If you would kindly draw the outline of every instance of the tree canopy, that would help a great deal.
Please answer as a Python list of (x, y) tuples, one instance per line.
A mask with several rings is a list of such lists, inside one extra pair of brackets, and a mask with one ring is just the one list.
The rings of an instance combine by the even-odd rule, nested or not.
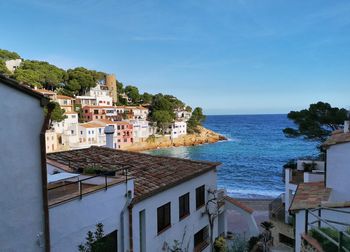
[(9, 50), (0, 49), (0, 60), (4, 60), (4, 61), (8, 60), (19, 59), (21, 58), (20, 55), (15, 52), (7, 51)]
[(191, 118), (188, 121), (187, 125), (187, 129), (189, 133), (198, 132), (198, 126), (200, 126), (205, 119), (206, 118), (204, 114), (203, 113), (202, 108), (198, 107), (197, 107), (193, 110)]
[(58, 86), (58, 84), (62, 83), (66, 80), (67, 76), (66, 71), (48, 63), (43, 61), (38, 61), (26, 60), (14, 71), (14, 78), (21, 82), (39, 87), (44, 87), (47, 89), (52, 89)]
[(140, 103), (139, 102), (141, 97), (140, 96), (138, 88), (134, 86), (129, 85), (125, 87), (124, 91), (127, 96), (131, 99), (134, 104)]
[(11, 75), (11, 73), (7, 68), (5, 63), (7, 60), (20, 59), (20, 57), (17, 53), (6, 50), (0, 49), (0, 74)]
[(296, 124), (297, 128), (286, 128), (283, 130), (284, 134), (288, 137), (303, 137), (309, 140), (315, 140), (321, 142), (325, 141), (327, 137), (331, 134), (331, 132), (340, 128), (348, 117), (348, 113), (346, 109), (342, 108), (332, 107), (329, 103), (321, 102), (310, 105), (308, 109), (304, 109), (300, 111), (292, 111), (288, 113), (288, 118)]
[(89, 90), (90, 88), (95, 87), (97, 82), (102, 81), (100, 80), (104, 78), (105, 74), (106, 73), (98, 72), (93, 70), (89, 70), (85, 68), (81, 67), (77, 67), (77, 68), (67, 70), (68, 78), (67, 85), (66, 83), (65, 88), (69, 90), (71, 92), (76, 95), (78, 94), (82, 94)]
[[(50, 102), (47, 106), (48, 108), (49, 106), (52, 110), (50, 118), (51, 123), (52, 122), (60, 122), (67, 118), (67, 117), (65, 114), (64, 116), (65, 110), (60, 107), (59, 103), (55, 102)], [(45, 114), (49, 113), (48, 112), (48, 110), (46, 107), (44, 110)]]

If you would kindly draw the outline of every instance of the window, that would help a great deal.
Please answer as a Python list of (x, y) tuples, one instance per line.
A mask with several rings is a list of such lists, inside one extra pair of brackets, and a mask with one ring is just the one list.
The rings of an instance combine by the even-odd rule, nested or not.
[(83, 131), (80, 131), (81, 135), (83, 135)]
[(199, 231), (194, 235), (194, 251), (197, 252), (203, 251), (205, 247), (206, 248), (209, 245), (208, 240), (208, 226), (205, 227)]
[(187, 193), (179, 197), (179, 218), (180, 220), (189, 215), (190, 213), (189, 197), (189, 193)]
[(157, 208), (157, 229), (158, 233), (159, 233), (167, 228), (171, 226), (171, 218), (170, 207), (171, 205), (169, 201), (168, 203), (162, 206)]
[(205, 203), (205, 186), (203, 185), (197, 188), (196, 189), (196, 207), (197, 209), (202, 207)]
[(127, 142), (127, 139), (125, 137), (124, 142)]
[(99, 111), (98, 110), (94, 110), (94, 114), (100, 114), (98, 113)]
[(102, 133), (102, 129), (100, 127), (99, 129), (99, 133), (101, 134)]

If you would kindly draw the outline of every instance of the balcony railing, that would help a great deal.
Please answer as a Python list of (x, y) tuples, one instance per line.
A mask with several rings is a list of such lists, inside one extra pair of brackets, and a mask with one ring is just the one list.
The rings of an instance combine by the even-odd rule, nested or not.
[(272, 219), (283, 222), (285, 221), (285, 209), (284, 204), (282, 198), (283, 194), (281, 194), (269, 204), (269, 215), (270, 219)]
[[(85, 171), (89, 171), (95, 173), (94, 175), (81, 174), (80, 177), (85, 177), (76, 181), (73, 179), (68, 179), (63, 181), (57, 182), (54, 184), (48, 185), (48, 200), (49, 206), (53, 206), (73, 199), (82, 199), (83, 196), (91, 193), (98, 190), (106, 190), (111, 186), (115, 185), (119, 183), (127, 183), (128, 179), (128, 175), (129, 167), (123, 168), (118, 168), (111, 170), (107, 170), (103, 168), (103, 164), (107, 163), (91, 163), (90, 167), (86, 167)], [(85, 169), (78, 169), (78, 172), (83, 173)], [(69, 160), (69, 166), (71, 169), (71, 163)]]
[[(305, 209), (305, 236), (310, 232), (309, 228), (316, 232), (325, 239), (331, 243), (337, 248), (339, 252), (345, 251), (346, 252), (350, 252), (349, 242), (350, 240), (350, 235), (345, 229), (349, 230), (350, 226), (350, 223), (341, 222), (336, 220), (330, 219), (326, 217), (321, 217), (324, 216), (323, 211), (331, 212), (334, 214), (343, 214), (350, 215), (350, 212), (345, 210), (326, 207), (321, 207), (313, 209)], [(334, 232), (338, 233), (338, 237), (336, 239), (325, 232), (323, 228), (330, 228)], [(315, 220), (309, 221), (311, 216)], [(344, 229), (340, 229), (339, 226), (345, 227)], [(345, 246), (345, 241), (347, 241), (347, 246)]]

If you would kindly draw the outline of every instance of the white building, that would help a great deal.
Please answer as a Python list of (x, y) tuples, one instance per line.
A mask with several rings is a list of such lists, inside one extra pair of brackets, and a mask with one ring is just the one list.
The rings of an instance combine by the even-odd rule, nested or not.
[(283, 196), (284, 200), (285, 218), (285, 222), (291, 224), (292, 220), (289, 214), (289, 209), (298, 186), (301, 183), (315, 182), (324, 181), (325, 161), (302, 160), (298, 160), (296, 169), (289, 168), (285, 168), (285, 192)]
[(176, 116), (176, 120), (181, 121), (187, 122), (191, 117), (192, 116), (192, 112), (187, 111), (184, 109), (178, 109), (174, 111)]
[(12, 73), (14, 73), (15, 70), (21, 65), (22, 61), (22, 59), (14, 59), (12, 60), (7, 60), (5, 63), (6, 66), (8, 70)]
[(77, 104), (81, 104), (83, 108), (83, 106), (112, 106), (113, 104), (112, 97), (109, 95), (109, 91), (107, 86), (98, 84), (96, 86), (92, 88), (88, 91), (82, 96), (76, 96)]
[(66, 117), (63, 121), (59, 122), (54, 122), (52, 123), (52, 127), (56, 133), (60, 134), (64, 134), (68, 129), (70, 127), (78, 124), (78, 118), (79, 120), (78, 113), (74, 112), (65, 112), (64, 114)]
[(146, 140), (150, 135), (150, 130), (149, 121), (145, 120), (128, 120), (129, 123), (133, 125), (133, 132), (134, 142), (142, 142)]
[(45, 159), (45, 144), (41, 145), (40, 141), (45, 141), (45, 131), (48, 121), (44, 121), (43, 106), (49, 101), (44, 96), (12, 80), (6, 78), (0, 75), (0, 105), (2, 109), (2, 123), (0, 125), (0, 166), (1, 170), (0, 183), (0, 191), (2, 192), (0, 198), (0, 221), (1, 225), (0, 232), (0, 243), (1, 251), (44, 251), (48, 248), (50, 243), (48, 235), (48, 211), (46, 201), (47, 194), (46, 189), (45, 163), (40, 162)]
[(183, 121), (175, 121), (171, 126), (171, 133), (170, 131), (171, 137), (172, 139), (177, 138), (182, 135), (186, 135), (187, 133), (187, 123)]
[(45, 132), (45, 140), (46, 152), (48, 153), (53, 152), (58, 150), (58, 139), (57, 134), (54, 130), (50, 129)]
[[(113, 189), (101, 190), (83, 197), (72, 197), (71, 201), (60, 202), (59, 199), (53, 197), (50, 206), (50, 229), (52, 244), (51, 251), (74, 251), (80, 243), (84, 242), (87, 231), (94, 230), (94, 225), (100, 222), (106, 226), (106, 234), (114, 233), (116, 237), (119, 251), (165, 251), (173, 245), (175, 240), (181, 240), (184, 235), (184, 245), (189, 247), (189, 251), (209, 251), (208, 242), (208, 236), (209, 228), (208, 217), (205, 212), (207, 199), (210, 195), (207, 190), (216, 190), (216, 167), (219, 163), (201, 162), (152, 156), (145, 154), (119, 151), (103, 147), (90, 147), (92, 148), (65, 152), (52, 153), (47, 156), (50, 170), (63, 170), (73, 172), (82, 171), (91, 164), (103, 170), (114, 170), (118, 168), (128, 168), (127, 176), (131, 181), (125, 180), (126, 173), (115, 173), (114, 179), (122, 178), (123, 184), (116, 185)], [(224, 205), (219, 210), (219, 216), (214, 223), (213, 230), (214, 237), (226, 232)], [(82, 163), (78, 160), (88, 160)]]
[(295, 215), (295, 245), (296, 251), (301, 251), (302, 245), (307, 244), (311, 247), (313, 243), (308, 234), (310, 229), (317, 229), (320, 227), (329, 227), (335, 232), (342, 233), (345, 239), (349, 239), (349, 235), (345, 231), (350, 224), (350, 199), (349, 188), (350, 172), (349, 168), (350, 158), (350, 134), (346, 126), (343, 132), (335, 132), (323, 145), (326, 149), (325, 181), (318, 182), (300, 183), (297, 189), (290, 208), (291, 213)]

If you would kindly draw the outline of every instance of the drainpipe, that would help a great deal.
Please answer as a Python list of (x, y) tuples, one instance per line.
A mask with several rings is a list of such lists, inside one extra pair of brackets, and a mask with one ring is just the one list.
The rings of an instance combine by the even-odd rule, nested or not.
[[(41, 130), (40, 134), (41, 162), (41, 167), (42, 189), (43, 204), (44, 220), (44, 230), (45, 250), (46, 252), (50, 252), (50, 236), (49, 219), (48, 200), (47, 189), (48, 191), (47, 184), (47, 177), (46, 156), (46, 155), (45, 133), (49, 126), (50, 119), (52, 111), (55, 107), (51, 105), (53, 103), (49, 103), (48, 105), (47, 103), (47, 113), (44, 120)], [(43, 100), (41, 105), (45, 105), (44, 102)]]
[(132, 212), (133, 204), (131, 204), (128, 206), (129, 214), (129, 252), (133, 252), (133, 237), (132, 220)]
[(121, 251), (125, 251), (124, 236), (125, 231), (124, 228), (124, 216), (126, 209), (130, 206), (131, 198), (131, 193), (126, 192), (128, 193), (126, 193), (127, 200), (120, 214), (120, 221), (121, 227), (120, 225), (121, 233)]

